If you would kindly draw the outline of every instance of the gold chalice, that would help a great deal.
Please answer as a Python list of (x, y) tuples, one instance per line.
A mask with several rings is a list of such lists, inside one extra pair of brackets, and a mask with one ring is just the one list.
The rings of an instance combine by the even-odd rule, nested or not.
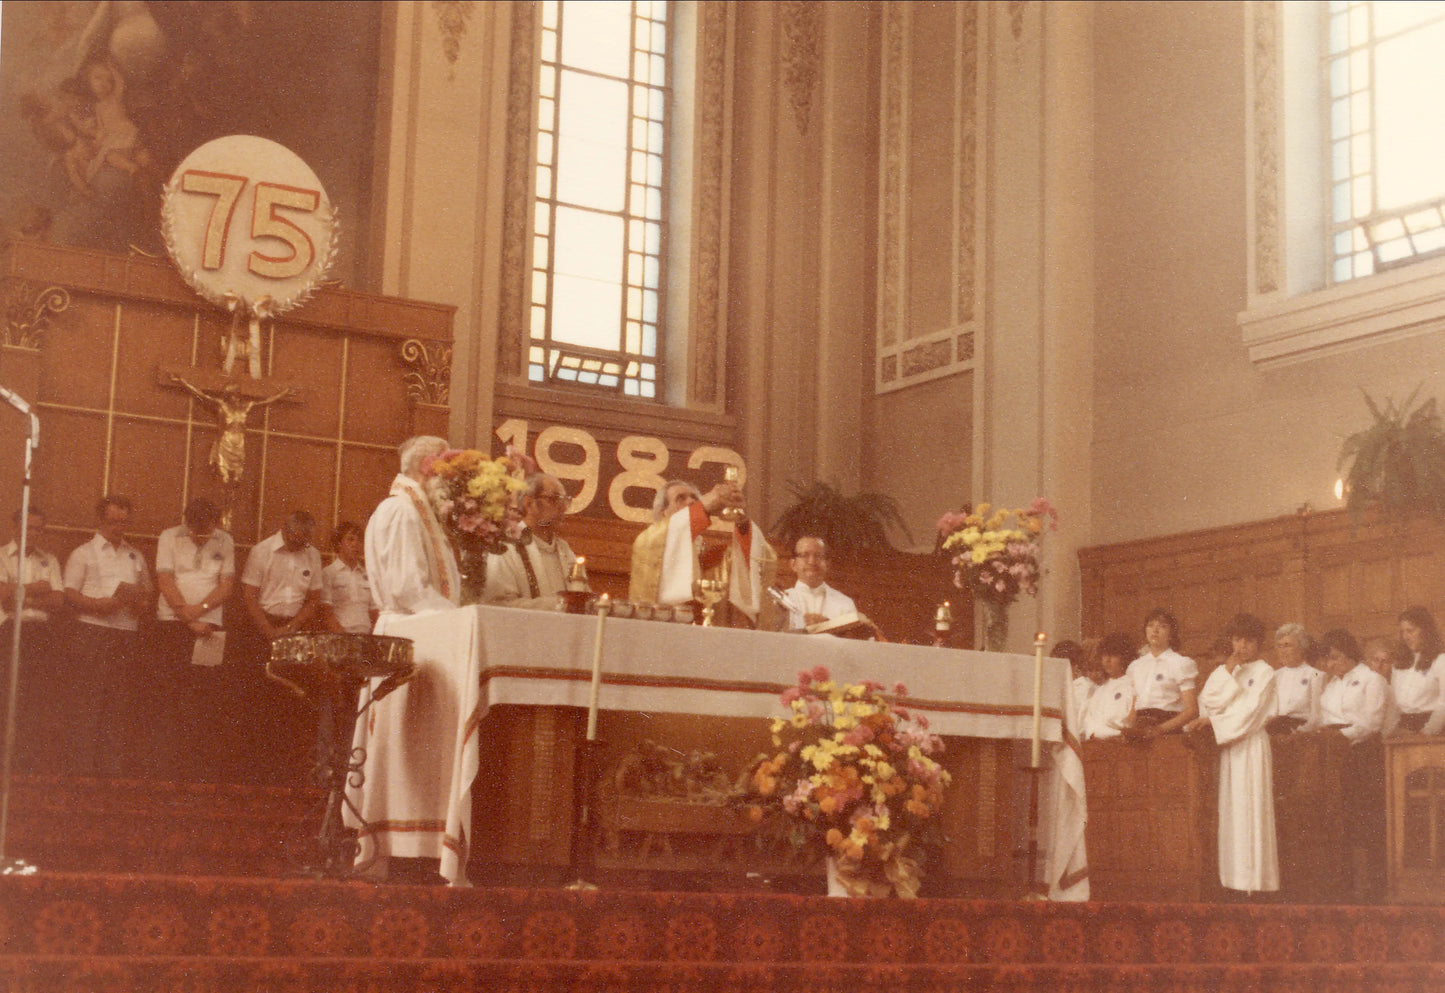
[(727, 583), (725, 579), (706, 578), (696, 581), (695, 597), (703, 604), (703, 615), (702, 626), (712, 626), (713, 619), (717, 604), (725, 597), (727, 590)]
[[(745, 519), (746, 515), (744, 509), (740, 507), (727, 507), (719, 510), (718, 517), (725, 521), (735, 524)], [(724, 481), (735, 485), (740, 483), (741, 475), (739, 467), (734, 465), (727, 465), (724, 471)]]

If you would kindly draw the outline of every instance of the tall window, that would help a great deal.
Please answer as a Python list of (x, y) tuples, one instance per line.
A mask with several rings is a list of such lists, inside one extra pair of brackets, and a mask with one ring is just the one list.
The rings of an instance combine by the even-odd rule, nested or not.
[(669, 102), (667, 67), (668, 4), (663, 0), (543, 0), (542, 21), (528, 375), (532, 382), (578, 385), (636, 397), (658, 398), (661, 320), (663, 309), (665, 111)]
[(1328, 10), (1325, 66), (1329, 98), (1329, 255), (1332, 281), (1337, 283), (1397, 267), (1428, 256), (1445, 253), (1445, 113), (1445, 5), (1426, 2), (1331, 0)]

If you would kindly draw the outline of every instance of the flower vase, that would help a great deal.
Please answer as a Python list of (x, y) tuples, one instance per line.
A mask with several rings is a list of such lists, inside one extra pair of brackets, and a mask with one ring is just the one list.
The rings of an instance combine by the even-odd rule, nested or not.
[(1008, 635), (1008, 613), (1009, 603), (985, 598), (982, 601), (984, 619), (982, 645), (982, 650), (1001, 653), (1007, 651)]
[(833, 897), (846, 898), (852, 895), (843, 882), (837, 861), (834, 857), (828, 856), (825, 861), (826, 867), (827, 897)]

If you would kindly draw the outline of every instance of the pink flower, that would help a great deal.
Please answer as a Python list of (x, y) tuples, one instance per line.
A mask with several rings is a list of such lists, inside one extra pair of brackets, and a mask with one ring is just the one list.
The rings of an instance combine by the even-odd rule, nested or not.
[(812, 677), (810, 672), (806, 670), (800, 670), (797, 675), (799, 687), (806, 687), (810, 685)]
[(802, 690), (798, 687), (790, 687), (781, 694), (780, 700), (786, 706), (791, 706), (791, 704), (802, 696)]
[(812, 677), (815, 681), (822, 682), (830, 680), (830, 671), (825, 665), (817, 665), (811, 672)]
[(893, 689), (893, 693), (898, 696), (906, 696), (908, 691), (905, 685), (901, 682), (895, 682)]

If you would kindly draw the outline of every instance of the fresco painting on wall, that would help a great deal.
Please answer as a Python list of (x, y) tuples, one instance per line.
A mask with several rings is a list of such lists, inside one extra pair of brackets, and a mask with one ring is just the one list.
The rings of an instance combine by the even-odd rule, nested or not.
[(123, 252), (133, 247), (154, 255), (164, 255), (157, 221), (161, 186), (188, 151), (225, 134), (256, 134), (290, 147), (314, 169), (340, 209), (342, 242), (333, 277), (355, 285), (362, 257), (377, 99), (381, 4), (359, 3), (143, 2), (139, 0), (36, 2), (11, 0), (0, 7), (0, 237), (22, 236), (77, 247)]

